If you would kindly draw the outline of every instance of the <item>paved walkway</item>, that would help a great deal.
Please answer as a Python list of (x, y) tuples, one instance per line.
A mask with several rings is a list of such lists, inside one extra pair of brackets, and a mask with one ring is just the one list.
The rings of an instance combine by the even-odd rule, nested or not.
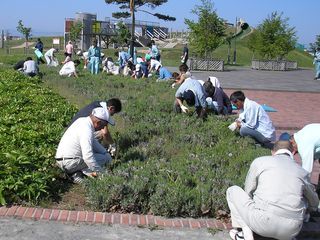
[[(116, 214), (82, 211), (73, 211), (13, 206), (13, 207), (0, 207), (0, 239), (118, 239), (213, 239), (220, 240), (229, 238), (227, 229), (231, 227), (229, 223), (225, 223), (212, 219), (167, 219), (150, 215)], [(275, 108), (277, 112), (269, 113), (279, 134), (283, 131), (294, 132), (309, 123), (320, 122), (319, 106), (320, 92), (320, 81), (313, 81), (313, 70), (301, 70), (286, 72), (256, 71), (249, 68), (232, 68), (225, 72), (196, 72), (192, 74), (199, 79), (205, 79), (209, 76), (217, 76), (228, 94), (237, 89), (243, 90), (248, 98)], [(304, 225), (303, 230), (297, 239), (320, 239), (320, 217), (313, 217), (309, 223)], [(314, 182), (319, 174), (319, 165), (314, 170), (312, 178)], [(178, 69), (169, 68), (174, 72)]]

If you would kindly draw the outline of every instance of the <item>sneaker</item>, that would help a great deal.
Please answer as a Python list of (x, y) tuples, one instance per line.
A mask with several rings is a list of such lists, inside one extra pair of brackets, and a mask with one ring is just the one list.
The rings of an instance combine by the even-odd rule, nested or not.
[(232, 240), (244, 240), (243, 232), (241, 231), (236, 230), (238, 229), (231, 229), (229, 232), (229, 234)]
[(81, 184), (84, 180), (82, 172), (77, 172), (73, 173), (70, 177), (70, 179), (73, 183), (77, 184)]

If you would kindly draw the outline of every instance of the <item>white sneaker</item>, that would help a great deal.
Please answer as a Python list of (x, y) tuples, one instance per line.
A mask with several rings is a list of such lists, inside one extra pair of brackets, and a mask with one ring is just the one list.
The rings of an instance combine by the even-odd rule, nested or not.
[(251, 229), (247, 226), (243, 227), (242, 228), (243, 236), (245, 240), (254, 240), (253, 233)]
[(71, 181), (76, 184), (81, 184), (83, 181), (84, 180), (82, 172), (77, 172), (73, 173), (70, 177)]
[(244, 240), (243, 232), (241, 231), (236, 230), (238, 229), (231, 229), (229, 232), (229, 234), (232, 240)]

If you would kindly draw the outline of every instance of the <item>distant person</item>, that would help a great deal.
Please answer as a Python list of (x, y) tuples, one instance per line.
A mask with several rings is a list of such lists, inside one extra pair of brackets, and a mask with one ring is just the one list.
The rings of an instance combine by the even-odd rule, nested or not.
[(76, 54), (78, 55), (76, 56), (82, 57), (80, 58), (84, 60), (83, 61), (84, 69), (87, 69), (89, 61), (88, 51), (82, 52), (80, 49)]
[(316, 51), (314, 55), (314, 59), (313, 63), (315, 66), (315, 76), (314, 80), (318, 80), (320, 77), (320, 47), (317, 47)]
[(128, 47), (128, 53), (132, 59), (135, 66), (137, 63), (137, 51), (136, 47), (132, 48), (134, 49), (133, 54), (133, 56), (131, 56), (131, 52), (130, 45)]
[(319, 203), (319, 199), (314, 187), (310, 182), (308, 173), (296, 163), (293, 157), (293, 148), (289, 141), (279, 141), (274, 144), (272, 152), (272, 156), (265, 156), (257, 158), (252, 162), (246, 178), (244, 190), (237, 186), (232, 186), (227, 189), (226, 196), (231, 216), (232, 226), (234, 229), (230, 230), (230, 237), (234, 240), (254, 240), (253, 233), (269, 238), (276, 239), (291, 240), (300, 233), (307, 210), (316, 211)]
[(52, 48), (48, 50), (45, 54), (45, 56), (44, 54), (47, 64), (47, 66), (53, 66), (55, 67), (59, 65), (59, 63), (55, 55), (58, 51), (58, 49), (54, 48)]
[(57, 166), (70, 175), (73, 182), (76, 183), (81, 183), (83, 180), (83, 174), (91, 177), (95, 177), (99, 174), (103, 172), (105, 165), (111, 162), (112, 158), (105, 148), (97, 140), (94, 135), (95, 131), (99, 131), (109, 124), (114, 124), (113, 120), (108, 112), (102, 107), (99, 107), (92, 110), (91, 114), (88, 116), (79, 118), (74, 122), (71, 125), (64, 133), (59, 143), (55, 157)]
[(187, 44), (185, 44), (183, 50), (181, 57), (181, 63), (183, 64), (187, 64), (189, 54), (189, 50)]
[(119, 51), (121, 52), (115, 52), (115, 56), (118, 57), (119, 64), (120, 70), (121, 72), (127, 64), (127, 63), (131, 57), (130, 56), (127, 52), (123, 51)]
[(102, 62), (103, 66), (103, 70), (104, 72), (111, 73), (113, 75), (118, 75), (119, 73), (119, 66), (116, 66), (114, 63), (112, 58), (110, 57), (108, 57)]
[(40, 38), (38, 38), (35, 46), (35, 49), (39, 51), (42, 54), (40, 54), (36, 52), (35, 51), (37, 58), (37, 64), (39, 65), (40, 63), (44, 63), (46, 62), (42, 59), (44, 46), (43, 43)]
[(101, 57), (101, 50), (99, 46), (97, 46), (97, 40), (95, 39), (94, 38), (92, 46), (90, 47), (88, 51), (88, 55), (90, 63), (90, 70), (91, 74), (98, 74), (99, 70), (100, 63)]
[(227, 115), (232, 113), (232, 105), (229, 98), (222, 88), (213, 86), (212, 82), (210, 80), (205, 82), (203, 86), (205, 91), (207, 95), (206, 99), (208, 104), (208, 109), (211, 109), (217, 114)]
[(151, 57), (152, 58), (160, 62), (161, 62), (161, 57), (159, 49), (157, 45), (156, 45), (154, 40), (152, 40), (151, 43), (150, 53)]
[(166, 68), (160, 65), (158, 65), (158, 68), (156, 70), (159, 76), (157, 80), (158, 82), (161, 81), (166, 81), (172, 79), (172, 73)]
[(59, 75), (62, 76), (74, 77), (78, 78), (78, 77), (77, 73), (76, 68), (80, 63), (81, 62), (77, 59), (73, 61), (68, 61), (68, 62), (64, 64), (59, 72)]
[(39, 69), (37, 64), (34, 60), (33, 61), (31, 57), (27, 57), (25, 63), (24, 61), (23, 69), (23, 73), (28, 76), (32, 77), (36, 76), (39, 72)]
[(238, 129), (240, 129), (240, 136), (249, 136), (256, 140), (257, 142), (263, 146), (271, 149), (273, 144), (272, 143), (275, 139), (275, 129), (269, 117), (261, 105), (247, 98), (242, 91), (235, 91), (230, 95), (230, 100), (237, 108), (240, 112), (239, 117), (235, 122)]
[(72, 56), (74, 49), (72, 42), (73, 41), (68, 41), (67, 45), (65, 46), (65, 50), (64, 54), (65, 56), (65, 60), (61, 63), (64, 64), (69, 61), (71, 61), (72, 57)]

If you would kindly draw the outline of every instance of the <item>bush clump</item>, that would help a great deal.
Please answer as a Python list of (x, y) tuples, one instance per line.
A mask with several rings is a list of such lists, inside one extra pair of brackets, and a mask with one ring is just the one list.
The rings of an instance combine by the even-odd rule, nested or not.
[(36, 203), (40, 200), (57, 194), (59, 190), (56, 178), (57, 174), (56, 169), (53, 167), (55, 150), (64, 128), (74, 113), (76, 109), (59, 96), (46, 88), (41, 87), (39, 78), (29, 78), (15, 71), (0, 71), (0, 107), (1, 111), (0, 126), (0, 204), (31, 202)]

